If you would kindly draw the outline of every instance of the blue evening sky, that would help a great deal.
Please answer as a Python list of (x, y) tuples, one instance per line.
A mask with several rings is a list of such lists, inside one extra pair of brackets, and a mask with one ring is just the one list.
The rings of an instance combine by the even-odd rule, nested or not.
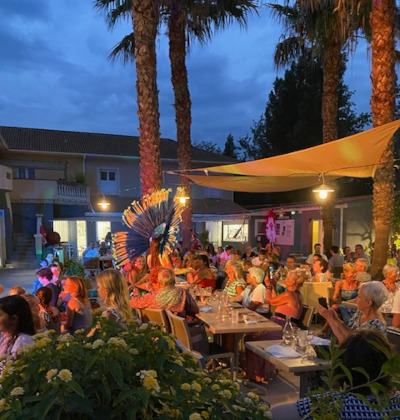
[[(0, 0), (0, 125), (121, 134), (138, 135), (134, 64), (110, 63), (107, 57), (113, 46), (131, 30), (131, 22), (121, 23), (112, 33), (108, 29), (102, 14), (93, 9), (93, 2), (84, 0)], [(228, 134), (232, 133), (236, 139), (249, 133), (253, 120), (258, 120), (264, 109), (273, 83), (278, 74), (273, 65), (273, 49), (280, 36), (280, 26), (273, 22), (265, 7), (258, 16), (254, 15), (249, 18), (247, 29), (242, 29), (236, 24), (216, 34), (205, 47), (193, 42), (187, 61), (192, 102), (192, 141), (207, 140), (223, 144)], [(158, 85), (160, 93), (161, 136), (176, 139), (167, 39), (162, 31), (157, 41), (158, 67)], [(349, 62), (345, 81), (355, 93), (353, 97), (358, 112), (369, 111), (370, 81), (370, 65), (365, 46), (360, 46)]]

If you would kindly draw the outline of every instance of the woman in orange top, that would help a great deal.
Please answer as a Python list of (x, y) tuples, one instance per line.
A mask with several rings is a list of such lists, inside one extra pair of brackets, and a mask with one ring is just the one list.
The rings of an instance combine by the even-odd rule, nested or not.
[(196, 271), (193, 273), (189, 272), (187, 275), (187, 279), (188, 283), (202, 287), (212, 287), (214, 290), (216, 287), (216, 280), (214, 275), (209, 267), (209, 260), (207, 255), (200, 254), (193, 258), (194, 267)]
[(152, 238), (151, 242), (149, 254), (147, 258), (147, 263), (150, 270), (150, 274), (149, 279), (151, 283), (155, 290), (159, 290), (158, 279), (158, 273), (162, 267), (173, 269), (171, 262), (168, 255), (165, 252), (162, 257), (159, 255), (160, 251), (160, 240), (157, 238)]

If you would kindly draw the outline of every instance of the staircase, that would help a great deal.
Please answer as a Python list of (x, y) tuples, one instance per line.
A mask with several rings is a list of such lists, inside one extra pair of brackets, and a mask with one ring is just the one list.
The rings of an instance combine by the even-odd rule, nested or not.
[(35, 238), (31, 235), (17, 233), (13, 233), (13, 245), (11, 258), (7, 262), (7, 268), (33, 269), (34, 270), (40, 268), (40, 262), (36, 259), (35, 242)]

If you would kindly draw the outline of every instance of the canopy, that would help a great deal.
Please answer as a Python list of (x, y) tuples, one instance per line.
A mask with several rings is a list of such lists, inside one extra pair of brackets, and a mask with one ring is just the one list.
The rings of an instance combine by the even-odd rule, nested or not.
[(321, 173), (325, 174), (325, 182), (342, 176), (359, 177), (373, 177), (378, 166), (383, 152), (395, 132), (400, 126), (400, 119), (387, 124), (341, 139), (306, 149), (279, 156), (248, 162), (219, 166), (209, 167), (191, 170), (226, 174), (230, 174), (239, 176), (215, 176), (185, 175), (192, 181), (202, 186), (234, 191), (259, 192), (269, 192), (288, 191), (313, 186), (320, 182), (319, 177)]

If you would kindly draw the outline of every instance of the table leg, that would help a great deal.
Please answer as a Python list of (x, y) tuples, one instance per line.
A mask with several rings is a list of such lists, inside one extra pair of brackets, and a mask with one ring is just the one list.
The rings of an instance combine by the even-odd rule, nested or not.
[(300, 398), (304, 398), (306, 395), (308, 391), (308, 372), (301, 372), (294, 375), (299, 376), (300, 381), (299, 390), (299, 396)]
[(237, 381), (238, 377), (239, 361), (239, 344), (241, 336), (241, 334), (235, 333), (234, 336), (234, 346), (233, 351), (234, 355), (233, 366), (232, 372), (233, 370), (233, 380), (236, 381)]

